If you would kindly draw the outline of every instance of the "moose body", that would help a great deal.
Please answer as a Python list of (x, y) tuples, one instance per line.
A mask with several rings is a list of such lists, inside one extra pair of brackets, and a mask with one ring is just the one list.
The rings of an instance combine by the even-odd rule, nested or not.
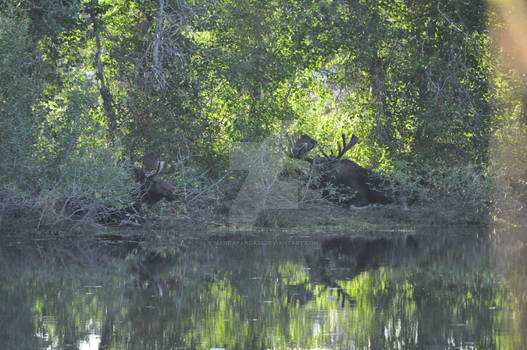
[[(358, 142), (357, 137), (353, 135), (347, 143), (344, 133), (342, 136), (343, 142), (342, 147), (338, 144), (338, 152), (336, 156), (332, 152), (329, 156), (322, 152), (323, 156), (318, 156), (313, 159), (306, 156), (317, 144), (316, 141), (307, 135), (302, 135), (294, 144), (290, 139), (288, 154), (291, 158), (301, 159), (309, 162), (314, 169), (314, 173), (319, 176), (319, 185), (323, 190), (323, 194), (334, 200), (344, 204), (360, 207), (370, 204), (387, 204), (393, 202), (393, 198), (388, 181), (371, 171), (348, 159), (342, 159), (342, 156)], [(331, 188), (337, 189), (338, 197), (330, 196)]]
[[(320, 182), (324, 187), (333, 186), (341, 194), (345, 193), (350, 194), (341, 201), (345, 204), (359, 207), (371, 204), (387, 204), (392, 202), (392, 198), (379, 189), (385, 188), (387, 184), (385, 180), (375, 174), (371, 171), (348, 159), (338, 159), (325, 162), (322, 160)], [(328, 195), (329, 191), (325, 189), (323, 194)]]
[[(159, 156), (157, 155), (157, 161), (152, 163), (151, 158), (157, 153), (153, 152), (143, 156), (143, 168), (133, 167), (135, 179), (140, 185), (138, 191), (138, 203), (144, 203), (151, 205), (158, 202), (164, 198), (170, 202), (175, 200), (174, 194), (172, 192), (172, 186), (161, 178), (160, 174), (168, 174), (173, 172), (173, 168), (167, 166), (165, 162), (159, 161)], [(147, 170), (155, 169), (154, 173), (148, 175)]]
[(135, 191), (136, 199), (134, 204), (124, 209), (111, 209), (102, 213), (98, 219), (98, 222), (109, 225), (121, 225), (126, 224), (135, 226), (137, 224), (129, 220), (129, 217), (140, 212), (142, 203), (146, 203), (148, 205), (152, 205), (164, 199), (168, 201), (173, 201), (176, 199), (173, 193), (171, 185), (160, 177), (161, 174), (169, 174), (174, 172), (174, 168), (167, 163), (160, 160), (160, 152), (150, 152), (141, 158), (142, 167), (132, 166), (132, 169), (135, 179), (139, 186)]

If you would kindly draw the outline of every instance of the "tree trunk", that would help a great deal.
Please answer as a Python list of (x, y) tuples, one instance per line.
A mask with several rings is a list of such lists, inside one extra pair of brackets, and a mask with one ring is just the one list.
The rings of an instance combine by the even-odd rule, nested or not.
[(94, 31), (96, 42), (96, 53), (95, 57), (96, 77), (99, 83), (99, 89), (101, 97), (103, 101), (103, 107), (105, 111), (107, 116), (107, 120), (109, 131), (110, 140), (113, 140), (117, 128), (116, 121), (116, 117), (113, 105), (113, 98), (110, 91), (106, 85), (104, 77), (104, 69), (101, 58), (102, 54), (102, 49), (100, 37), (100, 31), (98, 25), (94, 19)]
[(160, 64), (159, 53), (159, 48), (161, 44), (162, 40), (163, 25), (164, 15), (164, 0), (159, 0), (159, 5), (160, 5), (158, 18), (157, 19), (157, 23), (156, 34), (153, 49), (153, 61), (154, 69), (157, 73), (162, 71)]
[(384, 95), (384, 89), (385, 77), (384, 64), (381, 58), (379, 57), (377, 52), (375, 52), (372, 62), (370, 66), (370, 84), (372, 95), (376, 102), (377, 106), (377, 111), (375, 115), (376, 129), (377, 137), (380, 142), (383, 143), (386, 141), (386, 125), (382, 122), (385, 116)]

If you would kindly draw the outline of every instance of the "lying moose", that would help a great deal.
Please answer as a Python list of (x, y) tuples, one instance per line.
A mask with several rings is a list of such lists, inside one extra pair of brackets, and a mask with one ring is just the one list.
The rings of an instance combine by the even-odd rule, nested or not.
[[(156, 203), (164, 198), (168, 201), (173, 201), (175, 198), (172, 192), (172, 186), (162, 179), (159, 175), (173, 173), (175, 169), (171, 164), (169, 167), (168, 163), (160, 160), (160, 152), (150, 152), (141, 158), (142, 168), (134, 167), (132, 168), (137, 182), (140, 184), (139, 191), (139, 202), (143, 202), (149, 205)], [(148, 173), (149, 170), (154, 172)]]
[(124, 209), (115, 209), (102, 213), (97, 220), (100, 223), (111, 225), (129, 225), (136, 226), (137, 224), (127, 219), (131, 216), (141, 211), (141, 204), (145, 203), (148, 205), (152, 205), (160, 201), (164, 198), (168, 201), (174, 201), (175, 197), (172, 191), (172, 186), (160, 177), (160, 175), (173, 173), (175, 169), (172, 165), (168, 165), (168, 163), (160, 160), (160, 152), (150, 152), (141, 158), (142, 167), (132, 166), (131, 168), (134, 174), (136, 180), (139, 185), (135, 192), (136, 198), (135, 203), (129, 207)]
[[(389, 182), (385, 179), (371, 171), (348, 159), (342, 159), (343, 155), (349, 150), (358, 142), (358, 138), (354, 134), (347, 143), (345, 134), (342, 134), (342, 146), (338, 143), (338, 151), (335, 156), (332, 151), (330, 156), (321, 151), (322, 155), (314, 158), (307, 157), (307, 154), (318, 144), (315, 140), (304, 134), (295, 142), (289, 137), (289, 143), (286, 153), (289, 157), (304, 160), (310, 163), (319, 181), (319, 186), (324, 190), (323, 194), (331, 200), (350, 206), (361, 207), (371, 204), (386, 204), (394, 202), (394, 195)], [(334, 188), (337, 192), (337, 196), (330, 196), (330, 187)], [(406, 198), (402, 197), (398, 199), (406, 206)]]
[(141, 219), (134, 218), (136, 214), (141, 212), (142, 203), (149, 205), (156, 203), (164, 198), (168, 201), (172, 201), (176, 199), (172, 190), (172, 186), (161, 178), (161, 174), (169, 174), (174, 172), (175, 168), (166, 162), (160, 160), (160, 152), (150, 152), (140, 159), (143, 166), (139, 167), (132, 165), (128, 167), (133, 173), (138, 184), (137, 188), (133, 192), (134, 202), (126, 208), (117, 208), (99, 203), (94, 206), (94, 202), (85, 196), (62, 197), (55, 203), (55, 210), (62, 212), (72, 219), (77, 220), (81, 220), (85, 218), (92, 218), (98, 223), (106, 225), (123, 225), (140, 226), (136, 221)]

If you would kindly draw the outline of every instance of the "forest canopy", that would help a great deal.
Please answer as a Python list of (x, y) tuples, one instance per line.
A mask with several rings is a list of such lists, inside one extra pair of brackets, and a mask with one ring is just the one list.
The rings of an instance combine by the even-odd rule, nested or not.
[(495, 41), (492, 28), (506, 28), (509, 24), (502, 16), (499, 8), (482, 0), (429, 2), (417, 0), (376, 1), (358, 0), (321, 1), (199, 0), (52, 0), (24, 1), (2, 0), (0, 8), (0, 143), (0, 184), (11, 193), (34, 196), (59, 184), (69, 192), (84, 191), (103, 183), (117, 192), (127, 176), (116, 167), (120, 158), (135, 160), (154, 149), (212, 178), (227, 170), (229, 153), (235, 143), (247, 141), (260, 142), (287, 125), (290, 132), (309, 134), (320, 142), (322, 148), (334, 149), (342, 133), (356, 135), (361, 141), (348, 155), (365, 167), (390, 171), (402, 165), (407, 172), (422, 176), (429, 171), (467, 164), (484, 174), (491, 161), (491, 144), (507, 137), (500, 129), (525, 122), (525, 95), (521, 75), (499, 59), (502, 50)]

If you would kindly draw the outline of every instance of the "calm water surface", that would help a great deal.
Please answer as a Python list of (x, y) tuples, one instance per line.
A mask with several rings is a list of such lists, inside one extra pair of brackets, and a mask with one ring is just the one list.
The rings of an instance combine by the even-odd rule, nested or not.
[(351, 238), (351, 234), (339, 233), (323, 238), (312, 238), (307, 236), (269, 235), (249, 239), (235, 238), (204, 241), (174, 241), (157, 246), (74, 240), (5, 241), (0, 246), (0, 349), (321, 349), (527, 349), (527, 250), (517, 243), (505, 251), (462, 230), (452, 233), (436, 229), (407, 238), (400, 234), (383, 239)]

